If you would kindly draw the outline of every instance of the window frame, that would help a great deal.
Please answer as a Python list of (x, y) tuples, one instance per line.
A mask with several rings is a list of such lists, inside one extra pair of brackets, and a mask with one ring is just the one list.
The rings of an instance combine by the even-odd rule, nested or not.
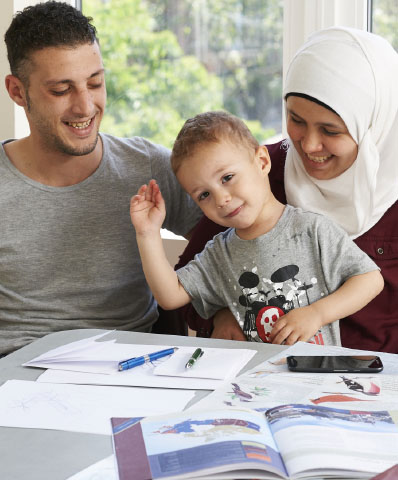
[[(319, 0), (284, 0), (283, 29), (283, 78), (285, 78), (286, 69), (293, 55), (311, 33), (320, 29), (335, 25), (343, 25), (367, 30), (371, 25), (371, 17), (367, 15), (371, 10), (371, 0)], [(0, 88), (0, 104), (3, 114), (0, 119), (0, 130), (1, 138), (21, 138), (29, 134), (29, 127), (23, 109), (11, 102), (5, 89)], [(43, 0), (2, 0), (2, 15), (0, 19), (0, 25), (3, 35), (12, 19), (13, 14), (27, 6), (36, 4)], [(9, 72), (5, 45), (3, 41), (0, 45), (0, 75), (3, 79)], [(82, 0), (64, 0), (77, 8), (82, 9)]]
[(368, 0), (335, 0), (284, 0), (283, 65), (284, 79), (286, 70), (292, 58), (299, 47), (303, 44), (310, 34), (316, 31), (333, 26), (344, 26), (356, 28), (364, 30), (368, 30), (368, 15), (370, 11), (371, 2)]

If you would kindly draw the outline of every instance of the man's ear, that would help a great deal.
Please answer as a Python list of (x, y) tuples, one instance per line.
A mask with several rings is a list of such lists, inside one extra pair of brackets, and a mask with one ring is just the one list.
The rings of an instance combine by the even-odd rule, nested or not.
[(18, 105), (22, 107), (26, 107), (27, 105), (26, 96), (26, 92), (24, 87), (20, 79), (13, 75), (7, 75), (5, 79), (5, 85), (9, 95), (12, 100)]
[(262, 145), (257, 148), (256, 153), (256, 158), (258, 159), (261, 169), (264, 173), (268, 175), (271, 169), (271, 161), (267, 147), (263, 145)]

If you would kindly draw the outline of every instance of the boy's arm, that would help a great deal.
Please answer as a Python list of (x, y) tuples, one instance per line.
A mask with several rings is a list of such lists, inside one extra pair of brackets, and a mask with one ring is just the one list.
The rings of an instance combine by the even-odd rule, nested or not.
[(169, 263), (165, 254), (160, 232), (165, 216), (165, 204), (158, 186), (154, 180), (151, 180), (149, 185), (143, 185), (139, 190), (137, 195), (133, 196), (130, 203), (130, 211), (131, 219), (136, 231), (136, 237), (142, 263), (144, 273), (148, 284), (155, 298), (160, 306), (165, 309), (174, 309), (182, 306), (192, 301), (178, 280), (177, 275)]
[(382, 291), (384, 285), (384, 281), (381, 273), (377, 270), (351, 277), (339, 288), (331, 294), (307, 306), (295, 309), (278, 319), (272, 330), (270, 337), (270, 341), (275, 344), (281, 344), (285, 341), (285, 345), (292, 345), (298, 341), (308, 341), (321, 327), (348, 316), (356, 312), (361, 309)]

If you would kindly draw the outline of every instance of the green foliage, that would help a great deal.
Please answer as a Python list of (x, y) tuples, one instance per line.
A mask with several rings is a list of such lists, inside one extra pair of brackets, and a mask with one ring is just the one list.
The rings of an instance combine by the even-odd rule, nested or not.
[(398, 4), (396, 0), (374, 0), (373, 5), (373, 32), (387, 39), (398, 52)]
[[(281, 55), (281, 35), (280, 0), (135, 0), (83, 0), (84, 13), (94, 18), (93, 22), (97, 29), (106, 71), (108, 98), (107, 109), (101, 130), (121, 136), (139, 135), (170, 147), (186, 119), (203, 111), (225, 109), (245, 119), (260, 143), (276, 131), (265, 127), (267, 115), (273, 115), (276, 107), (280, 116), (281, 81), (280, 71), (275, 71), (275, 58)], [(242, 8), (251, 20), (247, 25), (240, 25)], [(200, 25), (200, 35), (194, 30)]]

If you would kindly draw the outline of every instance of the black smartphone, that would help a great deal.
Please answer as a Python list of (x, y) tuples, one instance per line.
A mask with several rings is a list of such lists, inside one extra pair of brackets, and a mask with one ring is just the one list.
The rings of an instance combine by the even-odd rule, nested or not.
[(332, 373), (377, 373), (383, 370), (383, 365), (381, 360), (378, 356), (372, 355), (357, 355), (353, 356), (287, 356), (287, 363), (289, 370), (299, 372)]

